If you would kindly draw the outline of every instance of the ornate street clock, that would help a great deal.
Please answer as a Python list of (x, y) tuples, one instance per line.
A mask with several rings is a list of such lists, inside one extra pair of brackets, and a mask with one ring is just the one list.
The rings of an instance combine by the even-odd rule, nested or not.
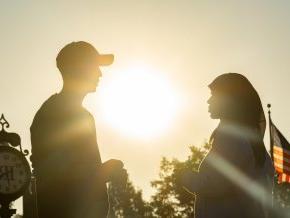
[(5, 126), (7, 128), (9, 127), (9, 123), (7, 122), (2, 114), (0, 118), (1, 131), (0, 132), (0, 202), (1, 206), (0, 211), (0, 218), (12, 217), (10, 216), (15, 213), (15, 210), (9, 208), (9, 204), (13, 201), (22, 196), (28, 187), (30, 183), (31, 176), (31, 172), (29, 164), (25, 156), (29, 155), (27, 150), (22, 151), (21, 142), (19, 135), (15, 133), (10, 133), (5, 130)]
[(10, 147), (6, 145), (2, 145), (0, 148), (0, 198), (9, 198), (12, 200), (14, 200), (21, 196), (26, 189), (29, 183), (31, 177), (30, 172), (30, 168), (28, 163), (23, 154), (14, 148)]

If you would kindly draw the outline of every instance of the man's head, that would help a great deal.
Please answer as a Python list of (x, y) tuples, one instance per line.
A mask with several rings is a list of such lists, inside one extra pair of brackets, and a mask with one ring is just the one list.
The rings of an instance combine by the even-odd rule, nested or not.
[(73, 42), (63, 47), (56, 58), (57, 66), (60, 71), (66, 86), (71, 86), (77, 90), (81, 91), (86, 93), (95, 91), (96, 87), (98, 83), (99, 79), (102, 75), (100, 70), (100, 66), (110, 65), (113, 61), (114, 58), (113, 55), (103, 55), (99, 54), (97, 50), (90, 44), (83, 41)]

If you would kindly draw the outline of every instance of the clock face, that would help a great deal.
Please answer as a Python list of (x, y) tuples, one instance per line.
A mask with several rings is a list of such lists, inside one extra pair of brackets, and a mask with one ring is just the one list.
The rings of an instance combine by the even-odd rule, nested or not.
[(16, 150), (14, 149), (9, 150), (9, 149), (0, 152), (0, 194), (5, 195), (7, 195), (19, 192), (26, 185), (30, 178), (30, 174), (29, 165), (27, 169), (27, 163), (25, 158), (21, 156), (22, 154)]

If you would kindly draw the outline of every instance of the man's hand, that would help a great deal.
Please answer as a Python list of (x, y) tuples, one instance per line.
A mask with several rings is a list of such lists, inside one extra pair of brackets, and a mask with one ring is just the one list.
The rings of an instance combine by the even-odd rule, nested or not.
[(125, 169), (123, 168), (124, 166), (123, 162), (119, 160), (113, 159), (111, 159), (102, 164), (101, 170), (103, 175), (106, 182), (117, 182), (117, 183), (121, 182), (126, 181), (127, 177), (127, 173)]
[(122, 161), (115, 159), (111, 159), (107, 161), (102, 164), (102, 166), (103, 170), (107, 171), (111, 171), (115, 170), (122, 169), (124, 165)]

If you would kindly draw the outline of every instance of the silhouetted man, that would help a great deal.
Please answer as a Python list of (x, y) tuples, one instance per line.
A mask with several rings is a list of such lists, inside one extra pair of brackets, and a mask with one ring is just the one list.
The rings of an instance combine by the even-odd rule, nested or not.
[(100, 55), (94, 47), (88, 43), (84, 42), (72, 42), (64, 47), (59, 53), (56, 60), (63, 79), (63, 87), (60, 93), (52, 95), (41, 107), (35, 116), (31, 128), (32, 157), (31, 158), (37, 181), (37, 197), (39, 218), (89, 218), (106, 217), (108, 210), (108, 199), (106, 186), (106, 182), (110, 181), (117, 173), (124, 174), (123, 163), (117, 160), (110, 160), (102, 164), (100, 155), (97, 144), (95, 126), (93, 117), (86, 109), (82, 107), (82, 102), (86, 94), (95, 91), (100, 78), (102, 75), (99, 66), (112, 64), (113, 60), (113, 55)]

